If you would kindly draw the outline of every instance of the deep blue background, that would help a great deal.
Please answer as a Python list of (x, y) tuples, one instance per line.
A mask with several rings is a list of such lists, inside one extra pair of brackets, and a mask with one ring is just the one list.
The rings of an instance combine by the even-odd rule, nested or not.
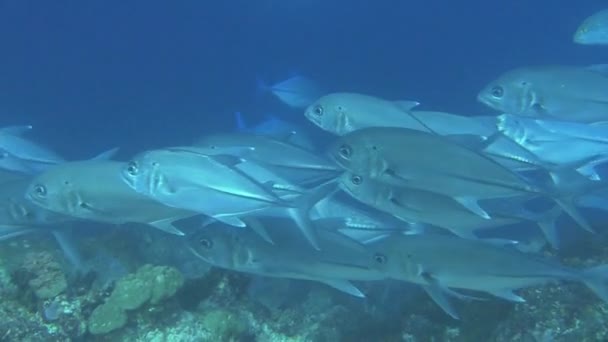
[[(73, 1), (0, 0), (0, 125), (34, 124), (35, 136), (70, 158), (84, 158), (109, 147), (120, 146), (129, 154), (144, 148), (189, 142), (204, 132), (229, 129), (232, 124), (232, 113), (237, 110), (257, 115), (282, 108), (278, 103), (256, 96), (255, 85), (258, 75), (275, 82), (296, 70), (318, 81), (330, 89), (366, 92), (392, 99), (417, 99), (429, 108), (469, 114), (484, 113), (484, 108), (475, 101), (476, 92), (488, 81), (509, 68), (533, 64), (579, 64), (608, 63), (608, 48), (578, 46), (571, 42), (572, 33), (584, 18), (606, 5), (605, 1), (511, 0), (507, 1), (401, 0), (289, 0)], [(299, 113), (286, 110), (284, 115), (302, 119)]]

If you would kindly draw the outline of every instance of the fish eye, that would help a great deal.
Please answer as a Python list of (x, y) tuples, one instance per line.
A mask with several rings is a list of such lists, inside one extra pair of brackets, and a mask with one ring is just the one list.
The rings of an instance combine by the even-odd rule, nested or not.
[(136, 176), (138, 171), (137, 163), (136, 163), (132, 161), (132, 162), (129, 163), (126, 169), (126, 170), (129, 175)]
[(204, 248), (207, 249), (211, 249), (213, 245), (213, 242), (209, 239), (203, 238), (199, 240), (200, 245)]
[(351, 180), (352, 184), (356, 185), (360, 185), (362, 182), (362, 177), (357, 175), (353, 175), (351, 178)]
[(313, 108), (313, 113), (318, 116), (322, 116), (324, 112), (324, 110), (322, 106), (318, 105)]
[(340, 155), (344, 157), (344, 158), (348, 158), (351, 156), (352, 152), (352, 151), (351, 147), (345, 144), (341, 146), (340, 145), (339, 151)]
[(491, 93), (493, 97), (497, 98), (501, 98), (504, 94), (504, 88), (500, 86), (495, 86), (491, 89)]
[(36, 196), (41, 197), (45, 197), (47, 194), (47, 190), (45, 186), (40, 184), (38, 184), (33, 187), (33, 191)]
[(377, 262), (379, 264), (385, 264), (387, 259), (385, 255), (380, 253), (375, 253), (373, 257), (375, 262)]

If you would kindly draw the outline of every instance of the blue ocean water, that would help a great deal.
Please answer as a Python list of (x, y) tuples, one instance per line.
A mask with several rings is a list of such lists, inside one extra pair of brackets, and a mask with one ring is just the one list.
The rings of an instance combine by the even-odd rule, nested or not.
[(505, 70), (521, 65), (602, 63), (608, 60), (607, 49), (573, 45), (570, 37), (582, 19), (602, 6), (603, 1), (585, 1), (569, 6), (552, 1), (491, 1), (471, 0), (457, 3), (444, 0), (323, 1), (233, 0), (219, 2), (199, 1), (141, 1), (51, 2), (5, 0), (0, 3), (0, 39), (2, 46), (0, 57), (0, 111), (3, 124), (33, 124), (38, 137), (69, 158), (83, 158), (118, 145), (127, 156), (146, 147), (186, 142), (204, 133), (232, 127), (234, 110), (260, 116), (267, 112), (278, 113), (303, 121), (299, 112), (286, 110), (273, 100), (256, 98), (255, 85), (257, 76), (277, 82), (295, 71), (313, 78), (329, 89), (370, 93), (394, 99), (415, 99), (432, 108), (461, 113), (488, 113), (474, 96), (486, 82)]

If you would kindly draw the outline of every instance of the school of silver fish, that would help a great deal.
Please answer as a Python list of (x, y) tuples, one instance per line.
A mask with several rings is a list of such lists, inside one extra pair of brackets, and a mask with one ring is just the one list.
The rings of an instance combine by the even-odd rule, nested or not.
[[(418, 284), (450, 317), (459, 318), (453, 300), (470, 298), (472, 290), (516, 302), (526, 301), (513, 291), (554, 281), (581, 281), (603, 301), (608, 301), (608, 264), (576, 270), (519, 247), (519, 236), (509, 234), (513, 226), (525, 226), (529, 236), (540, 236), (555, 250), (563, 244), (560, 231), (578, 226), (581, 234), (594, 234), (596, 229), (585, 213), (585, 206), (608, 210), (608, 193), (601, 167), (608, 161), (608, 66), (522, 66), (499, 75), (479, 91), (477, 100), (496, 112), (480, 117), (420, 109), (425, 105), (411, 99), (395, 101), (367, 94), (321, 91), (313, 81), (299, 76), (264, 88), (291, 107), (300, 110), (315, 132), (273, 118), (256, 127), (247, 127), (242, 114), (237, 112), (238, 130), (199, 137), (192, 145), (172, 146), (141, 152), (124, 161), (113, 160), (115, 148), (87, 160), (69, 161), (28, 138), (31, 125), (0, 128), (0, 240), (40, 231), (59, 231), (67, 224), (91, 221), (113, 224), (135, 223), (183, 237), (196, 257), (221, 268), (264, 276), (317, 281), (359, 298), (366, 295), (354, 282), (397, 280)], [(599, 13), (584, 22), (573, 40), (581, 44), (603, 44), (608, 42), (608, 13)], [(175, 222), (199, 216), (199, 226), (189, 232), (182, 231)], [(320, 147), (312, 135), (331, 134), (331, 143)], [(542, 211), (531, 203), (544, 202)]]

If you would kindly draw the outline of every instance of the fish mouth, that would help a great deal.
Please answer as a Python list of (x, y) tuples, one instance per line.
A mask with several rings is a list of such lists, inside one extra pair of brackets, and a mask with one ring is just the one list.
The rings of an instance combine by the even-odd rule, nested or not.
[(32, 194), (33, 189), (30, 187), (29, 187), (24, 195), (24, 199), (29, 202), (33, 204), (43, 208), (46, 209), (46, 208), (43, 201)]
[(304, 115), (310, 122), (319, 127), (322, 128), (321, 118), (315, 115), (311, 114), (309, 110), (305, 111)]
[(24, 198), (29, 202), (40, 207), (43, 207), (42, 202), (38, 200), (28, 192), (28, 193), (25, 194)]
[(132, 176), (128, 174), (127, 170), (122, 170), (120, 176), (120, 177), (124, 183), (126, 183), (130, 188), (135, 189), (135, 178)]
[(573, 42), (576, 43), (585, 43), (585, 41), (584, 36), (587, 31), (588, 30), (584, 28), (580, 28), (574, 33), (573, 38)]
[(585, 45), (589, 45), (593, 43), (589, 39), (585, 38), (584, 34), (575, 34), (573, 38), (573, 42), (578, 44)]
[(336, 171), (341, 172), (339, 171), (347, 170), (348, 168), (348, 164), (346, 160), (340, 156), (340, 154), (336, 152), (334, 153), (335, 148), (330, 148), (326, 153), (328, 160), (332, 162), (337, 166)]
[(194, 248), (189, 246), (188, 249), (198, 258), (210, 264), (214, 264), (213, 263), (210, 259), (205, 257), (197, 252)]
[(477, 96), (477, 101), (491, 108), (495, 108), (495, 102), (489, 97), (484, 95), (484, 93), (482, 90)]

